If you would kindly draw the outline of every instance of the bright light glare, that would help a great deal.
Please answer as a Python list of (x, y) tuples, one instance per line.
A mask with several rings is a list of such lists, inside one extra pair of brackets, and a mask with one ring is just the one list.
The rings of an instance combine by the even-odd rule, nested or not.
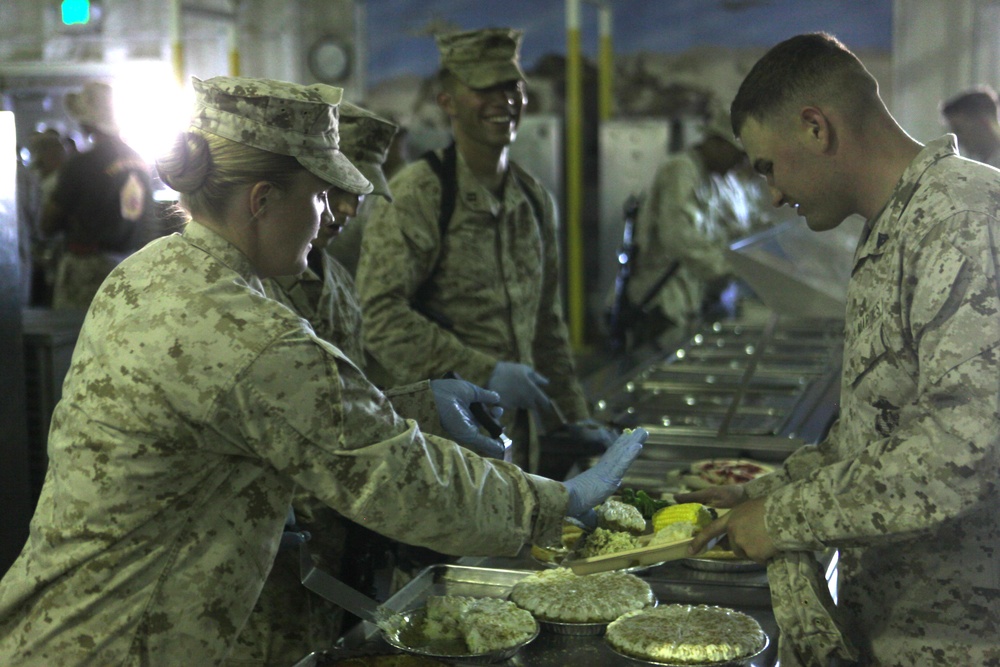
[(117, 74), (113, 84), (116, 115), (123, 139), (151, 166), (158, 157), (166, 153), (178, 133), (187, 127), (193, 105), (193, 92), (190, 87), (180, 88), (169, 65), (161, 62), (133, 63), (132, 67)]

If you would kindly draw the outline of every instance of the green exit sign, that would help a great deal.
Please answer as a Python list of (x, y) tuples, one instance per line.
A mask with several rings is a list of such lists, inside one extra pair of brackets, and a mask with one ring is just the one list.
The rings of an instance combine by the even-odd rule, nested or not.
[(84, 25), (90, 22), (91, 14), (90, 0), (62, 0), (61, 5), (61, 16), (63, 25)]

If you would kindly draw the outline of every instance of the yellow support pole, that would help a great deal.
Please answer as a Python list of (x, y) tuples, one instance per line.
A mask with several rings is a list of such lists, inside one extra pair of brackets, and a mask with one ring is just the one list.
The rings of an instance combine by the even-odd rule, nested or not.
[(613, 20), (612, 9), (608, 3), (601, 3), (599, 13), (598, 86), (599, 120), (604, 121), (610, 120), (613, 114), (614, 58), (612, 36), (612, 24)]
[(584, 341), (584, 319), (585, 304), (582, 229), (583, 178), (582, 162), (583, 156), (583, 76), (580, 25), (580, 0), (566, 0), (567, 32), (567, 57), (565, 117), (566, 127), (566, 216), (567, 244), (567, 297), (568, 325), (571, 344), (577, 349), (582, 349)]
[(172, 0), (170, 7), (170, 35), (172, 47), (172, 64), (175, 78), (180, 88), (184, 89), (187, 85), (184, 74), (184, 65), (185, 61), (184, 46), (181, 36), (182, 26), (182, 15), (181, 0)]
[(228, 32), (229, 52), (229, 75), (236, 77), (241, 76), (241, 64), (238, 37), (238, 17), (234, 16)]

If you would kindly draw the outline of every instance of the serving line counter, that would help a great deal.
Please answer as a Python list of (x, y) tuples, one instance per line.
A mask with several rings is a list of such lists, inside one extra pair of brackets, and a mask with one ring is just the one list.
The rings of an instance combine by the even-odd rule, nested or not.
[[(770, 667), (776, 664), (778, 630), (770, 606), (770, 599), (766, 576), (763, 569), (743, 572), (709, 572), (693, 569), (682, 562), (673, 562), (635, 573), (648, 582), (660, 604), (677, 603), (721, 605), (749, 614), (757, 620), (769, 638), (769, 645), (751, 664), (755, 667)], [(532, 572), (545, 567), (531, 557), (526, 549), (520, 556), (512, 558), (463, 558), (453, 565), (434, 565), (426, 569), (385, 603), (386, 608), (399, 611), (420, 607), (428, 595), (460, 595), (506, 597), (514, 583)], [(496, 664), (502, 666), (565, 667), (569, 665), (636, 666), (644, 663), (620, 656), (606, 645), (602, 635), (578, 635), (560, 634), (543, 629), (537, 638), (508, 659)], [(384, 641), (376, 625), (364, 622), (351, 629), (341, 640), (341, 647), (334, 651), (313, 653), (297, 663), (296, 667), (320, 667), (325, 664), (333, 664), (341, 657), (389, 652), (393, 648)], [(448, 660), (449, 665), (463, 666), (477, 663)]]
[[(705, 323), (667, 351), (650, 357), (605, 385), (596, 402), (595, 417), (620, 428), (643, 426), (651, 435), (622, 485), (656, 494), (676, 492), (695, 460), (717, 457), (742, 457), (777, 463), (802, 444), (819, 441), (835, 416), (839, 384), (842, 322), (825, 318), (797, 318), (762, 310), (745, 319)], [(728, 607), (754, 616), (769, 637), (769, 645), (751, 664), (755, 667), (776, 665), (778, 630), (772, 611), (766, 571), (755, 564), (730, 565), (723, 561), (712, 564), (702, 559), (685, 559), (635, 571), (651, 586), (660, 603), (708, 604)], [(403, 611), (420, 607), (428, 595), (464, 595), (506, 597), (516, 580), (548, 566), (532, 557), (528, 547), (516, 558), (463, 558), (452, 564), (433, 564), (384, 603), (390, 610)], [(606, 645), (601, 635), (566, 635), (543, 630), (537, 638), (501, 664), (546, 667), (573, 665), (637, 665), (643, 663), (620, 656)], [(393, 651), (374, 624), (362, 622), (345, 633), (336, 651), (308, 655), (297, 667), (321, 667), (341, 657)], [(596, 452), (573, 459), (566, 477), (594, 465)], [(835, 554), (829, 555), (828, 579), (835, 577)], [(454, 665), (476, 664), (451, 660)]]

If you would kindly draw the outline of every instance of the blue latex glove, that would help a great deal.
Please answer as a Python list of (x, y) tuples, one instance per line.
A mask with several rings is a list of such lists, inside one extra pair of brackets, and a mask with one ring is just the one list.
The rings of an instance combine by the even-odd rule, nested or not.
[(613, 430), (601, 424), (593, 419), (589, 418), (581, 421), (565, 424), (569, 438), (580, 443), (590, 449), (600, 451), (608, 449), (617, 439), (619, 434)]
[(279, 545), (279, 551), (282, 551), (297, 547), (301, 544), (311, 539), (311, 534), (309, 531), (299, 530), (293, 508), (290, 505), (286, 518), (285, 527)]
[(469, 405), (478, 402), (483, 404), (492, 414), (496, 414), (499, 397), (496, 393), (460, 379), (438, 379), (430, 382), (442, 426), (449, 438), (482, 456), (503, 459), (504, 447), (502, 443), (485, 435), (480, 431), (478, 423), (470, 412)]
[(580, 521), (587, 527), (596, 527), (597, 520), (593, 508), (602, 503), (617, 490), (625, 473), (641, 451), (642, 445), (649, 435), (643, 428), (637, 428), (630, 433), (622, 434), (593, 467), (575, 477), (563, 482), (569, 493), (569, 499), (566, 514)]
[(549, 380), (535, 371), (529, 366), (519, 363), (502, 361), (497, 363), (487, 383), (488, 388), (500, 395), (500, 404), (505, 410), (526, 409), (532, 409), (538, 411), (549, 411), (551, 401), (542, 388), (548, 384)]

